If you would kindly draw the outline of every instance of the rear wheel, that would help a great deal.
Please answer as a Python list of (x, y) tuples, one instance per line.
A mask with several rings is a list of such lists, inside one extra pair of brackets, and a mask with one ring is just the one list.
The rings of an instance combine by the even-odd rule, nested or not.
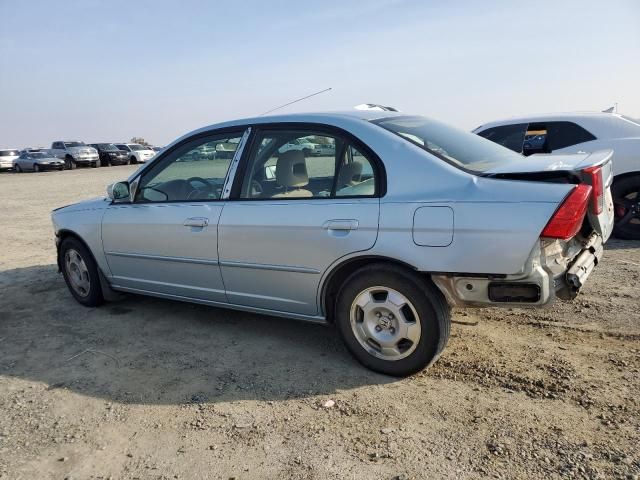
[(94, 307), (102, 304), (104, 300), (102, 294), (97, 266), (93, 257), (86, 247), (76, 238), (71, 237), (64, 240), (60, 248), (60, 253), (62, 261), (62, 270), (65, 281), (71, 293), (77, 301), (83, 305), (90, 307)]
[(423, 369), (435, 361), (447, 343), (450, 326), (449, 307), (441, 292), (418, 274), (392, 264), (374, 264), (357, 270), (346, 281), (339, 293), (336, 306), (336, 324), (349, 351), (365, 366), (375, 371), (394, 376), (407, 376)]
[(612, 185), (612, 191), (615, 214), (615, 218), (614, 235), (619, 238), (633, 240), (640, 240), (640, 175), (620, 179)]

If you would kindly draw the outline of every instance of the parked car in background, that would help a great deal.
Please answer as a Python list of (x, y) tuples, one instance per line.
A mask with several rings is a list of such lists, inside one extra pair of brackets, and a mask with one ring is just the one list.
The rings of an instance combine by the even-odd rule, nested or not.
[(306, 155), (311, 155), (315, 150), (317, 146), (316, 144), (312, 143), (306, 138), (299, 138), (291, 141), (282, 146), (278, 151), (280, 153), (284, 153), (288, 151), (302, 151)]
[(100, 162), (100, 166), (124, 165), (130, 163), (130, 159), (127, 153), (121, 150), (111, 143), (94, 143), (89, 145), (96, 149), (98, 153)]
[[(434, 361), (447, 343), (450, 327), (449, 306), (542, 307), (559, 298), (574, 299), (600, 259), (613, 225), (611, 151), (543, 158), (525, 158), (482, 138), (425, 118), (389, 111), (354, 111), (342, 113), (286, 115), (237, 120), (200, 129), (182, 137), (124, 181), (108, 186), (108, 196), (54, 210), (52, 215), (60, 269), (72, 295), (80, 303), (93, 308), (120, 291), (334, 324), (349, 349), (362, 364), (382, 373), (401, 376), (418, 371)], [(310, 136), (338, 145), (333, 156), (307, 156), (300, 150), (281, 150)], [(219, 143), (236, 146), (234, 158), (198, 160), (202, 150), (216, 150)], [(553, 169), (561, 161), (563, 170)]]
[(18, 149), (0, 149), (0, 170), (8, 170), (13, 169), (15, 160), (18, 158), (20, 153)]
[(79, 141), (56, 141), (52, 143), (50, 152), (57, 157), (65, 161), (65, 169), (74, 169), (79, 166), (90, 166), (94, 168), (98, 166), (99, 158), (96, 149), (88, 146), (83, 142)]
[(130, 160), (130, 162), (134, 164), (139, 163), (144, 163), (151, 159), (155, 155), (155, 151), (146, 146), (138, 144), (132, 143), (124, 143), (120, 144), (115, 144), (117, 148), (121, 150), (127, 154)]
[(614, 150), (613, 169), (614, 176), (612, 188), (615, 208), (615, 225), (614, 234), (620, 238), (640, 240), (640, 121), (617, 113), (589, 112), (587, 113), (562, 113), (525, 116), (506, 120), (489, 122), (473, 131), (479, 135), (526, 156), (534, 154), (560, 154), (584, 152), (592, 152), (603, 149)]
[(65, 166), (64, 160), (58, 158), (53, 154), (47, 151), (23, 151), (15, 161), (14, 170), (18, 173), (29, 171), (38, 172), (48, 170), (63, 170)]

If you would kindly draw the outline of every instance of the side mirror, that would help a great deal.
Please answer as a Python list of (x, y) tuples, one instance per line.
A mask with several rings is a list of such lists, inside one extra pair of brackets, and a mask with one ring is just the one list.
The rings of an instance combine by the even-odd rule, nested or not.
[(111, 200), (115, 203), (125, 203), (130, 202), (130, 190), (128, 182), (124, 181), (111, 184), (107, 187), (107, 194), (110, 200)]

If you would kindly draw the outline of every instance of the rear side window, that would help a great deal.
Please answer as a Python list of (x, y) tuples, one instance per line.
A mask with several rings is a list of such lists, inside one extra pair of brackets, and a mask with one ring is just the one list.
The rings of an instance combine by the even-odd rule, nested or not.
[(339, 135), (327, 134), (320, 132), (291, 130), (260, 131), (251, 152), (241, 188), (240, 199), (268, 199), (284, 200), (312, 198), (359, 197), (371, 197), (376, 195), (376, 175), (372, 164), (365, 154), (356, 148), (350, 140)]
[(478, 135), (505, 147), (517, 153), (521, 153), (527, 129), (527, 123), (522, 123), (520, 124), (506, 125), (497, 127), (493, 127), (478, 133)]
[(596, 137), (580, 126), (572, 122), (547, 122), (546, 127), (548, 138), (548, 147), (550, 151), (564, 148), (597, 139)]

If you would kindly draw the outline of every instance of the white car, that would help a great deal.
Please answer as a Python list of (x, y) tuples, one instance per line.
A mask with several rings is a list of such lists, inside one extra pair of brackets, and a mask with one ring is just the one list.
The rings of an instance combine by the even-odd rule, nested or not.
[(0, 149), (0, 170), (7, 169), (13, 169), (15, 161), (19, 157), (20, 153), (18, 149)]
[(592, 152), (609, 148), (614, 151), (613, 165), (614, 177), (612, 192), (614, 199), (616, 222), (614, 234), (620, 238), (640, 240), (640, 119), (631, 118), (617, 113), (595, 112), (585, 113), (561, 113), (525, 116), (487, 123), (475, 129), (475, 133), (526, 156), (534, 154), (559, 154)]
[(127, 153), (129, 156), (131, 163), (144, 163), (148, 161), (155, 156), (156, 152), (149, 147), (138, 144), (132, 143), (121, 143), (119, 144), (115, 144), (118, 149)]
[(278, 151), (280, 153), (284, 153), (288, 151), (302, 151), (305, 155), (309, 155), (314, 152), (317, 147), (317, 145), (309, 141), (305, 138), (299, 138), (291, 141), (282, 146)]

